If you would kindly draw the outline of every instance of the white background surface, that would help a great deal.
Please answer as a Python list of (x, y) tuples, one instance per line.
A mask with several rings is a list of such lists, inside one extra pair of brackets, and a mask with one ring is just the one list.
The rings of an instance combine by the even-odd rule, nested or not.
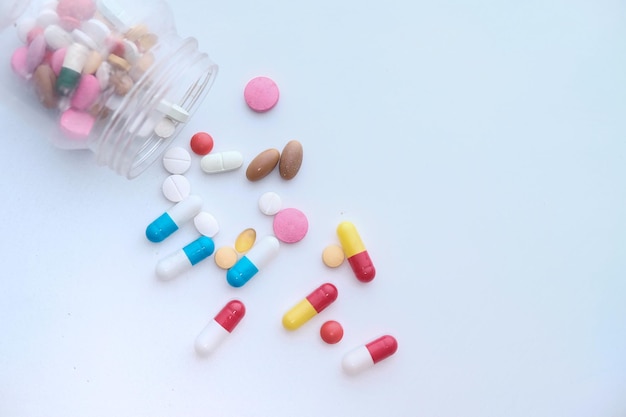
[[(202, 174), (197, 157), (188, 177), (222, 227), (215, 245), (232, 244), (239, 231), (254, 226), (260, 235), (271, 233), (271, 220), (257, 211), (256, 200), (266, 190), (278, 191), (286, 204), (308, 213), (310, 232), (298, 245), (283, 245), (277, 259), (241, 289), (230, 288), (211, 258), (174, 282), (157, 282), (153, 270), (158, 260), (196, 237), (191, 223), (161, 244), (152, 244), (143, 237), (146, 225), (171, 205), (159, 193), (166, 173), (158, 163), (132, 182), (95, 165), (89, 153), (55, 150), (34, 126), (23, 125), (9, 99), (0, 101), (3, 151), (1, 249), (0, 328), (0, 417), (142, 416), (307, 417), (318, 416), (626, 416), (626, 219), (625, 215), (626, 7), (622, 1), (422, 1), (208, 2), (176, 1), (175, 17), (181, 36), (195, 36), (221, 68), (212, 92), (175, 143), (185, 145), (191, 134), (203, 129), (215, 136), (215, 151), (241, 150), (247, 162), (259, 152), (297, 138), (304, 144), (305, 158), (300, 174), (291, 182), (282, 181), (276, 173), (258, 183), (248, 183), (243, 170), (217, 177)], [(333, 230), (342, 219), (355, 222), (379, 271), (371, 284), (358, 284), (347, 265), (330, 271), (319, 260), (323, 247), (337, 241)], [(246, 303), (249, 313), (213, 358), (200, 359), (193, 352), (194, 337), (225, 303), (236, 296)], [(399, 340), (398, 354), (354, 379), (343, 375), (339, 361), (349, 349), (388, 332)], [(325, 280), (338, 285), (339, 301), (293, 334), (281, 329), (280, 318), (288, 308)], [(253, 114), (245, 105), (241, 95), (246, 81), (256, 75), (270, 75), (282, 89), (279, 105), (266, 115)], [(339, 345), (325, 345), (316, 333), (327, 318), (342, 321), (347, 334)]]

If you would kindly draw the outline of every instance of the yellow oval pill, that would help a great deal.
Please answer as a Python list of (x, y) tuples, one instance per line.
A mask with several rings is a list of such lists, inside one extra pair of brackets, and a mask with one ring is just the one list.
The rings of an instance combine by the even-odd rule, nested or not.
[(235, 242), (235, 250), (240, 253), (244, 253), (251, 249), (255, 242), (256, 238), (256, 232), (254, 228), (249, 228), (241, 232), (237, 238)]
[(328, 245), (323, 251), (322, 254), (322, 259), (325, 265), (329, 267), (334, 268), (339, 267), (343, 263), (345, 259), (345, 255), (343, 249), (338, 245)]
[(231, 247), (225, 246), (218, 249), (214, 254), (214, 258), (216, 265), (222, 269), (229, 269), (236, 263), (238, 259), (238, 255), (236, 251)]

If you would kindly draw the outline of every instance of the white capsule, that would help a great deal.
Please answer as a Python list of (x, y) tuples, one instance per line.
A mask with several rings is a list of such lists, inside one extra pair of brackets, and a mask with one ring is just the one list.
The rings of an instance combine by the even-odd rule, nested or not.
[(214, 320), (211, 320), (204, 329), (200, 332), (195, 341), (194, 347), (197, 353), (202, 356), (206, 356), (211, 355), (228, 336), (230, 333)]
[(227, 152), (215, 153), (211, 153), (204, 156), (201, 160), (201, 169), (206, 173), (219, 173), (234, 170), (240, 168), (243, 164), (243, 155), (237, 151), (225, 151)]
[(156, 274), (159, 279), (166, 281), (170, 280), (189, 270), (193, 266), (210, 256), (214, 250), (214, 244), (212, 239), (206, 236), (202, 236), (181, 249), (171, 254), (157, 263), (156, 268)]
[(184, 200), (176, 204), (152, 222), (146, 229), (146, 237), (153, 242), (160, 242), (169, 236), (179, 228), (179, 226), (195, 217), (201, 211), (202, 205), (202, 199), (196, 195), (191, 195)]
[(275, 236), (269, 235), (259, 240), (254, 246), (227, 271), (226, 278), (228, 283), (234, 287), (240, 287), (244, 285), (270, 262), (277, 254), (280, 246), (278, 240)]

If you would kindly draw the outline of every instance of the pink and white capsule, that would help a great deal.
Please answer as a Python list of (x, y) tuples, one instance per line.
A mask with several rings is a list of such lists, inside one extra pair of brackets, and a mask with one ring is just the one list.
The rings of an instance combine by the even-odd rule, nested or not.
[(244, 316), (246, 311), (245, 306), (240, 300), (230, 300), (222, 309), (207, 325), (196, 338), (194, 347), (197, 353), (202, 356), (207, 356), (213, 353), (218, 347), (228, 336), (238, 324)]
[(345, 355), (342, 362), (342, 367), (347, 374), (354, 375), (370, 368), (377, 363), (391, 356), (396, 352), (398, 347), (397, 340), (392, 336), (388, 335), (384, 335), (366, 344), (356, 348)]

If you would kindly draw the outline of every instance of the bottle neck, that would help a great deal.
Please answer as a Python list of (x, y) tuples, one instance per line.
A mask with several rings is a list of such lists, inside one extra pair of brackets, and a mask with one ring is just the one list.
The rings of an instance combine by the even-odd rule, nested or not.
[(159, 41), (151, 50), (154, 56), (154, 62), (137, 80), (132, 88), (121, 100), (112, 115), (108, 115), (100, 134), (93, 138), (89, 146), (94, 153), (99, 164), (106, 165), (118, 173), (129, 178), (134, 178), (150, 166), (170, 144), (184, 125), (187, 118), (193, 114), (210, 88), (217, 73), (217, 67), (206, 54), (198, 51), (197, 41), (193, 38), (182, 39), (173, 33), (160, 37)]

